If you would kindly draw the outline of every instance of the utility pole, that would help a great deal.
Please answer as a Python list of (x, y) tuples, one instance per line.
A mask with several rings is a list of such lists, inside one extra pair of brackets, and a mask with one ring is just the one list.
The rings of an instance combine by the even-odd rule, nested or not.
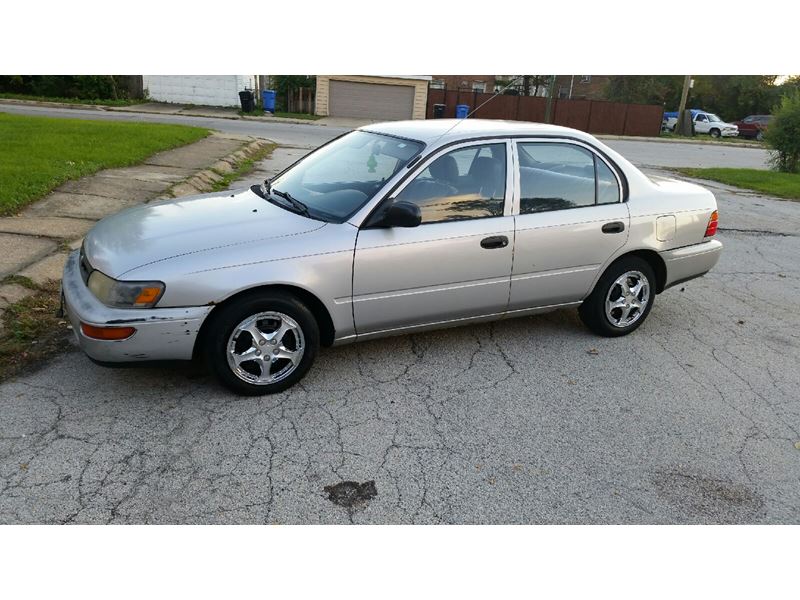
[(686, 107), (689, 91), (691, 84), (691, 76), (686, 74), (684, 81), (678, 113), (678, 120), (676, 126), (676, 134), (684, 136), (693, 136), (691, 115), (689, 112), (687, 119)]
[(553, 98), (555, 87), (556, 79), (556, 75), (551, 75), (550, 82), (549, 81), (547, 100), (546, 105), (546, 109), (545, 122), (549, 124), (552, 122), (552, 106)]

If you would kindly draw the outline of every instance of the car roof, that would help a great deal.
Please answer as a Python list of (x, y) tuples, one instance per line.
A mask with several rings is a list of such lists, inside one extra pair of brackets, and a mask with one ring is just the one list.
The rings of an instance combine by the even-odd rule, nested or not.
[(548, 124), (518, 121), (479, 119), (440, 119), (397, 121), (372, 124), (358, 128), (361, 130), (418, 140), (428, 145), (440, 142), (445, 143), (476, 138), (489, 137), (554, 135), (577, 138), (589, 141), (595, 140), (592, 136), (580, 130)]

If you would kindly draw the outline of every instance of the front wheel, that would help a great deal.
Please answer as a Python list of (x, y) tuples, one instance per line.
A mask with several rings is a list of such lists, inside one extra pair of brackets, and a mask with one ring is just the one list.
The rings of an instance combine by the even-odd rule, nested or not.
[(709, 132), (712, 138), (719, 138), (721, 134), (720, 130), (715, 128), (713, 129), (711, 129), (710, 132)]
[(647, 317), (653, 305), (655, 294), (655, 276), (653, 270), (645, 260), (635, 256), (629, 256), (616, 261), (603, 273), (592, 292), (579, 308), (579, 314), (584, 324), (596, 334), (608, 337), (614, 337), (629, 334), (641, 325)]
[(764, 135), (762, 131), (758, 131), (755, 137), (756, 140), (759, 141), (763, 141), (764, 137)]
[(292, 295), (281, 292), (246, 295), (218, 309), (219, 313), (214, 316), (204, 340), (203, 352), (208, 365), (222, 383), (236, 393), (244, 395), (261, 395), (279, 392), (289, 388), (302, 378), (312, 365), (319, 348), (319, 328), (313, 315), (305, 305)]

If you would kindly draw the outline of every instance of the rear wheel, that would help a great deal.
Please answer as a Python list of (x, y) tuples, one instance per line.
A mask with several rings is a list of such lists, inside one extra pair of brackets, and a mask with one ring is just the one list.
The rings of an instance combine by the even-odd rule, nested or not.
[(245, 395), (259, 395), (275, 393), (287, 389), (302, 378), (312, 365), (319, 348), (319, 330), (315, 319), (309, 309), (295, 297), (280, 291), (266, 294), (256, 294), (244, 296), (221, 308), (219, 313), (215, 315), (205, 338), (203, 351), (208, 365), (226, 387), (237, 393)]
[(608, 337), (622, 336), (632, 332), (642, 324), (647, 317), (653, 305), (655, 294), (655, 275), (649, 264), (644, 260), (635, 256), (628, 256), (616, 261), (602, 275), (592, 292), (579, 308), (580, 317), (586, 326), (596, 334)]
[(757, 141), (763, 141), (764, 137), (763, 131), (759, 130), (756, 135), (755, 138)]

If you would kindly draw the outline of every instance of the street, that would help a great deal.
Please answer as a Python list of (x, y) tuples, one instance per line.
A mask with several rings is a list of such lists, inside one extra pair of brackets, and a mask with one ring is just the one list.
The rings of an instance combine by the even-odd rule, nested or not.
[[(720, 263), (707, 275), (659, 295), (648, 321), (631, 336), (613, 339), (595, 337), (581, 325), (575, 310), (325, 349), (307, 378), (290, 391), (269, 397), (241, 398), (228, 393), (203, 371), (190, 365), (108, 370), (95, 365), (76, 349), (0, 387), (0, 523), (796, 523), (800, 517), (800, 327), (799, 206), (712, 184), (720, 206), (720, 240), (726, 245)], [(274, 132), (270, 123), (269, 137), (299, 140), (332, 133), (324, 127), (286, 126)], [(281, 148), (247, 180), (263, 178), (306, 151)], [(646, 164), (680, 148), (680, 144), (619, 142), (655, 148), (639, 155)], [(261, 128), (246, 121), (225, 121), (228, 126)], [(759, 152), (742, 148), (743, 157)]]
[[(313, 148), (347, 131), (348, 128), (226, 119), (111, 111), (71, 109), (18, 105), (0, 104), (0, 111), (11, 113), (85, 119), (102, 119), (183, 124), (212, 128), (223, 132), (267, 138), (279, 144)], [(727, 167), (766, 168), (768, 155), (763, 149), (730, 145), (640, 141), (631, 139), (604, 139), (605, 143), (638, 166), (657, 167)]]

